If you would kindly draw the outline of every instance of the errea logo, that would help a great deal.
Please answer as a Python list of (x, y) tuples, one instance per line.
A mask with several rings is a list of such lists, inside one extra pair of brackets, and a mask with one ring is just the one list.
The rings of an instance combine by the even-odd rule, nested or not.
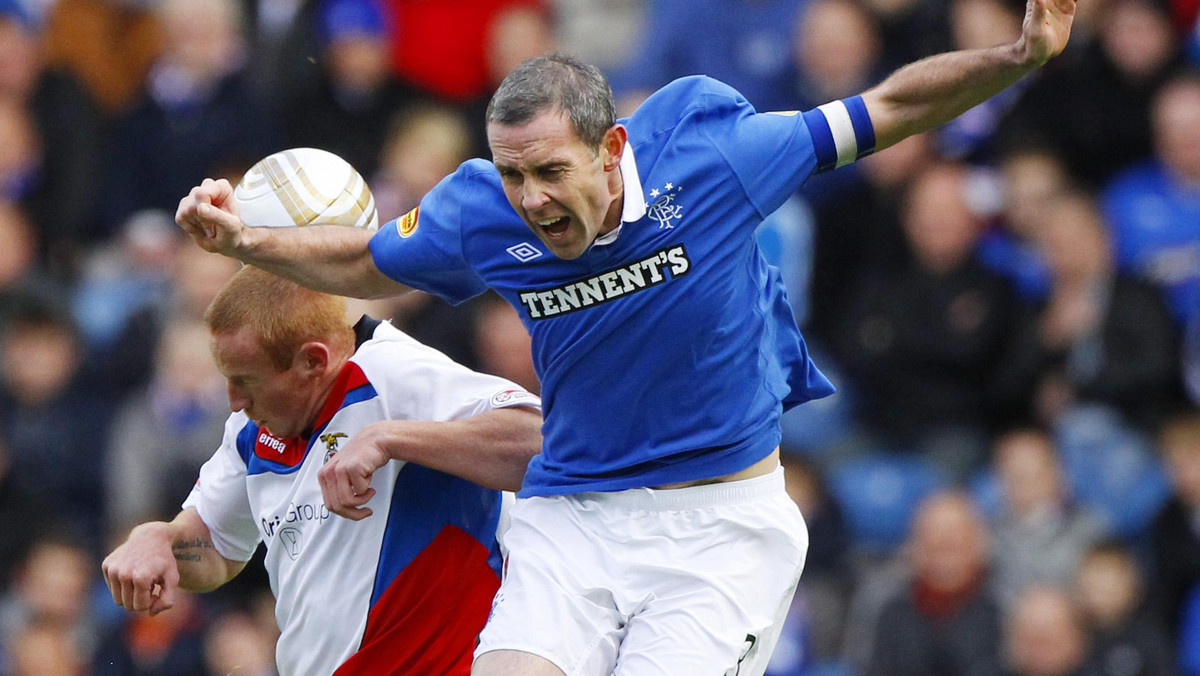
[(522, 263), (531, 261), (542, 256), (543, 252), (529, 242), (524, 242), (509, 247), (505, 250), (515, 258)]

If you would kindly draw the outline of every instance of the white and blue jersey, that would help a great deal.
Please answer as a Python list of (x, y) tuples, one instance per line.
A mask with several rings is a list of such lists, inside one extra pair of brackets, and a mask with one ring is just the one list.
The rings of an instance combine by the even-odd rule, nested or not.
[(837, 102), (806, 113), (758, 113), (735, 90), (707, 77), (678, 79), (649, 98), (625, 124), (630, 138), (620, 162), (625, 194), (621, 227), (599, 239), (579, 259), (563, 260), (551, 255), (508, 204), (495, 166), (483, 160), (468, 161), (425, 196), (418, 209), (384, 226), (370, 243), (375, 262), (384, 273), (402, 283), (459, 303), (491, 287), (517, 309), (532, 337), (534, 365), (542, 381), (544, 451), (531, 462), (520, 496), (619, 490), (715, 477), (741, 470), (768, 455), (780, 442), (778, 419), (783, 409), (835, 391), (809, 358), (776, 269), (767, 265), (753, 237), (756, 226), (789, 198), (811, 173), (849, 162), (874, 148), (873, 131), (860, 98)]
[(310, 435), (281, 440), (238, 412), (230, 415), (221, 447), (205, 465), (183, 508), (194, 508), (209, 529), (215, 549), (228, 560), (249, 561), (260, 541), (267, 544), (266, 562), (281, 634), (276, 649), (278, 672), (283, 676), (377, 676), (411, 674), (468, 675), (478, 632), (482, 629), (499, 582), (499, 551), (495, 537), (501, 514), (501, 494), (445, 473), (399, 461), (388, 462), (373, 475), (372, 517), (357, 521), (335, 517), (325, 508), (317, 473), (340, 446), (366, 425), (382, 420), (457, 420), (502, 407), (539, 405), (537, 398), (506, 380), (471, 371), (387, 324), (371, 320), (357, 325), (360, 345), (339, 375)]

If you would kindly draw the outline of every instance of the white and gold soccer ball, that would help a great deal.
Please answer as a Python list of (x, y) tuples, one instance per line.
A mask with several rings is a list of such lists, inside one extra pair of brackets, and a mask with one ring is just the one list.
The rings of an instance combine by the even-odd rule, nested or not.
[(314, 148), (294, 148), (269, 155), (252, 166), (245, 174), (234, 190), (234, 196), (241, 218), (246, 225), (255, 227), (270, 226), (343, 225), (374, 230), (378, 228), (379, 222), (374, 199), (366, 182), (356, 169), (337, 154)]

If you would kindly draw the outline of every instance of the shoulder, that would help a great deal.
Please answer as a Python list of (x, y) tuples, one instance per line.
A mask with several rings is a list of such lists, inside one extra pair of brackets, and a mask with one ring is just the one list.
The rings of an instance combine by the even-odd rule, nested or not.
[[(378, 323), (371, 337), (360, 345), (350, 359), (362, 370), (368, 381), (374, 384), (391, 383), (399, 387), (414, 387), (418, 382), (413, 380), (416, 373), (423, 373), (467, 370), (465, 366), (459, 364), (440, 351), (413, 338), (386, 321)], [(429, 381), (417, 379), (423, 384)]]
[(455, 172), (444, 178), (422, 201), (421, 207), (423, 211), (436, 208), (445, 209), (457, 207), (477, 218), (481, 212), (485, 214), (495, 211), (505, 212), (510, 210), (503, 189), (498, 172), (492, 162), (481, 158), (473, 158), (462, 163)]
[(725, 83), (707, 76), (696, 75), (679, 78), (658, 90), (644, 101), (631, 118), (631, 125), (648, 124), (659, 127), (678, 122), (690, 116), (704, 112), (715, 113), (753, 112), (753, 108), (740, 93)]

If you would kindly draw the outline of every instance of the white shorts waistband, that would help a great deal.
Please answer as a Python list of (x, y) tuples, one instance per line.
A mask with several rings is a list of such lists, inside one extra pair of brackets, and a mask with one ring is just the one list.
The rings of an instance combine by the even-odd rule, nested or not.
[(769, 474), (742, 480), (673, 489), (639, 488), (613, 492), (587, 492), (561, 496), (580, 502), (592, 501), (599, 502), (611, 507), (633, 511), (668, 511), (691, 510), (714, 506), (750, 502), (782, 493), (785, 489), (783, 470), (781, 466)]

